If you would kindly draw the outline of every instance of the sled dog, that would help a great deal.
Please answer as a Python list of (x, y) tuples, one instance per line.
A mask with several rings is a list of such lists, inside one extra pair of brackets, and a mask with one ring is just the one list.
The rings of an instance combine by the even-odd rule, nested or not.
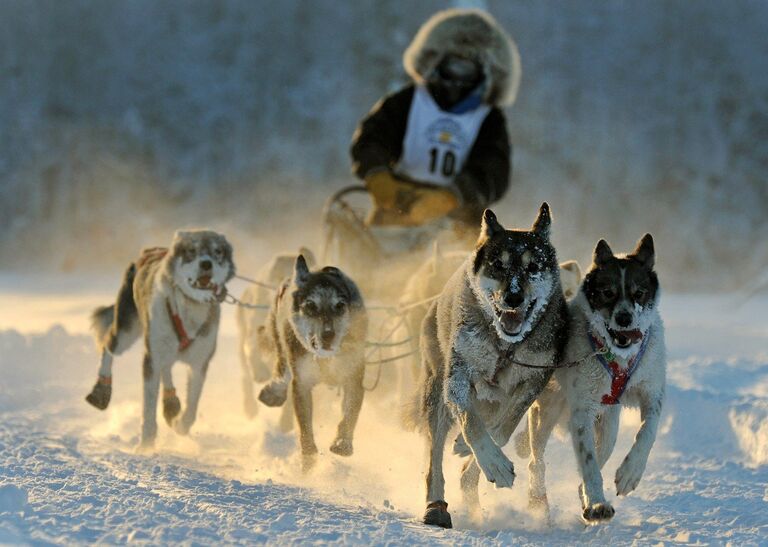
[(568, 362), (591, 356), (579, 366), (557, 370), (549, 384), (529, 411), (528, 430), (515, 439), (518, 453), (522, 458), (530, 453), (529, 503), (548, 513), (545, 479), (544, 451), (548, 438), (560, 418), (568, 417), (569, 428), (582, 481), (579, 487), (583, 519), (589, 523), (610, 519), (615, 511), (605, 498), (601, 470), (613, 451), (618, 431), (620, 410), (623, 405), (640, 407), (642, 424), (632, 447), (617, 471), (615, 481), (617, 495), (626, 495), (637, 487), (645, 468), (657, 431), (665, 388), (666, 355), (663, 325), (658, 312), (659, 286), (654, 269), (654, 243), (650, 234), (645, 234), (631, 254), (615, 256), (604, 239), (599, 241), (594, 252), (593, 263), (576, 297), (569, 303), (570, 333), (563, 360)]
[[(207, 230), (176, 231), (171, 247), (145, 249), (137, 262), (131, 264), (126, 272), (115, 304), (97, 308), (92, 314), (92, 325), (102, 357), (97, 382), (85, 400), (101, 411), (107, 407), (111, 398), (113, 357), (126, 351), (138, 338), (143, 336), (145, 348), (143, 363), (143, 416), (141, 429), (140, 448), (152, 448), (157, 432), (156, 411), (159, 387), (163, 385), (162, 401), (164, 419), (180, 434), (186, 434), (195, 421), (199, 400), (209, 363), (215, 351), (220, 312), (219, 305), (226, 293), (225, 285), (235, 273), (232, 248), (223, 235)], [(186, 407), (180, 417), (181, 405), (172, 382), (171, 367), (178, 360), (190, 365)]]
[(444, 479), (442, 469), (444, 445), (452, 425), (457, 422), (461, 433), (456, 443), (469, 448), (470, 456), (462, 471), (461, 484), (465, 502), (473, 509), (478, 506), (477, 487), (480, 472), (498, 487), (511, 487), (515, 477), (513, 465), (501, 450), (519, 421), (547, 383), (552, 374), (551, 368), (534, 369), (516, 365), (513, 361), (549, 368), (557, 362), (566, 340), (567, 311), (562, 292), (556, 252), (550, 241), (551, 220), (549, 206), (543, 203), (531, 230), (505, 230), (491, 210), (484, 211), (480, 236), (475, 250), (454, 274), (438, 299), (431, 305), (422, 325), (421, 341), (423, 361), (421, 381), (411, 419), (427, 436), (428, 454), (426, 523), (449, 528), (453, 525), (444, 498)]
[(272, 380), (260, 391), (259, 400), (268, 406), (280, 406), (286, 402), (289, 385), (293, 396), (293, 405), (299, 430), (299, 441), (305, 469), (311, 466), (318, 451), (314, 438), (312, 418), (313, 414), (312, 388), (320, 383), (339, 386), (343, 389), (342, 419), (338, 426), (336, 437), (330, 448), (331, 452), (343, 456), (350, 456), (353, 452), (353, 435), (363, 400), (364, 353), (367, 328), (367, 317), (363, 300), (355, 283), (335, 267), (326, 267), (311, 273), (302, 254), (295, 260), (294, 275), (281, 285), (270, 309), (265, 332), (274, 363)]
[[(248, 418), (256, 415), (258, 408), (254, 393), (254, 384), (268, 381), (271, 376), (271, 367), (262, 356), (261, 342), (268, 313), (266, 309), (256, 309), (238, 306), (235, 314), (239, 333), (239, 351), (244, 410)], [(281, 283), (292, 274), (297, 254), (277, 254), (256, 273), (255, 280), (260, 283), (249, 285), (242, 294), (241, 301), (248, 304), (269, 306), (274, 298), (274, 292)], [(314, 256), (310, 250), (302, 247), (298, 253), (304, 256), (310, 269), (315, 266)], [(292, 428), (293, 415), (288, 413), (283, 429)]]

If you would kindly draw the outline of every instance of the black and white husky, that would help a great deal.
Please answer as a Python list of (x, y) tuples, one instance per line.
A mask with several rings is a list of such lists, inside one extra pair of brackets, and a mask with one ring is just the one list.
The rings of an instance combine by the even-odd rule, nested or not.
[(364, 396), (363, 378), (365, 369), (364, 357), (367, 317), (363, 300), (355, 283), (335, 267), (326, 267), (311, 273), (302, 254), (296, 260), (293, 276), (281, 285), (269, 313), (265, 333), (274, 364), (273, 379), (260, 391), (259, 400), (269, 406), (279, 406), (285, 403), (290, 382), (294, 409), (299, 429), (299, 439), (304, 466), (310, 467), (318, 450), (314, 440), (312, 417), (313, 413), (312, 388), (319, 383), (339, 386), (343, 389), (342, 418), (330, 450), (340, 456), (350, 456), (353, 452), (353, 437)]
[(617, 495), (625, 495), (636, 488), (643, 474), (657, 431), (665, 388), (666, 355), (663, 325), (658, 312), (659, 287), (654, 268), (654, 244), (650, 234), (645, 234), (633, 252), (625, 256), (615, 256), (604, 239), (599, 241), (594, 252), (594, 263), (585, 278), (580, 291), (570, 303), (570, 334), (564, 357), (564, 362), (574, 362), (592, 354), (582, 365), (558, 370), (529, 413), (528, 434), (522, 433), (516, 443), (519, 455), (523, 457), (530, 451), (529, 503), (534, 507), (548, 511), (545, 483), (544, 449), (551, 432), (561, 417), (569, 416), (569, 428), (582, 480), (579, 490), (583, 519), (589, 523), (610, 519), (615, 512), (604, 496), (601, 469), (612, 453), (618, 432), (621, 406), (640, 406), (642, 424), (632, 447), (617, 471), (615, 481)]
[[(543, 203), (531, 230), (505, 230), (490, 210), (485, 211), (476, 249), (449, 281), (441, 295), (431, 306), (423, 322), (421, 338), (423, 361), (421, 383), (411, 419), (428, 437), (427, 508), (423, 522), (444, 527), (452, 526), (444, 497), (443, 456), (445, 441), (453, 425), (457, 423), (462, 434), (456, 442), (471, 454), (462, 471), (461, 483), (465, 501), (473, 510), (478, 506), (477, 487), (480, 472), (498, 487), (511, 487), (515, 477), (514, 466), (501, 449), (522, 417), (552, 376), (552, 367), (558, 360), (566, 340), (567, 312), (561, 286), (557, 256), (549, 238), (551, 222), (549, 206)], [(538, 369), (519, 366), (515, 361), (542, 367)]]
[[(225, 285), (235, 273), (231, 246), (223, 235), (208, 230), (176, 231), (171, 247), (146, 249), (136, 263), (132, 263), (127, 270), (115, 304), (96, 309), (91, 319), (101, 359), (97, 382), (86, 399), (93, 406), (102, 410), (108, 406), (111, 397), (113, 356), (121, 354), (143, 335), (145, 347), (143, 366), (143, 415), (140, 448), (152, 448), (157, 432), (156, 411), (160, 382), (163, 384), (163, 413), (166, 420), (179, 434), (186, 434), (195, 421), (199, 400), (209, 363), (215, 351), (220, 312), (220, 302), (226, 293)], [(179, 418), (181, 406), (172, 381), (171, 368), (176, 361), (182, 361), (190, 365), (186, 408)]]

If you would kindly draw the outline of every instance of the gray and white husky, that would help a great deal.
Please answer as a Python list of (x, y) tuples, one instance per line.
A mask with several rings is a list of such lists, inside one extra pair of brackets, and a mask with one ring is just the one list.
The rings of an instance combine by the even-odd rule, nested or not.
[[(220, 302), (226, 294), (225, 284), (233, 277), (235, 270), (232, 248), (223, 235), (209, 230), (176, 231), (171, 247), (146, 249), (137, 262), (131, 264), (127, 270), (115, 304), (98, 308), (93, 313), (92, 324), (102, 357), (97, 382), (86, 400), (101, 411), (108, 406), (111, 397), (113, 356), (122, 354), (143, 334), (145, 349), (143, 364), (143, 413), (140, 448), (152, 448), (157, 432), (156, 411), (159, 387), (163, 383), (163, 413), (166, 420), (179, 434), (186, 434), (195, 421), (199, 400), (209, 363), (215, 351), (220, 313)], [(190, 365), (186, 408), (179, 418), (181, 406), (172, 381), (171, 368), (176, 361), (182, 361)]]
[(259, 400), (268, 406), (279, 406), (285, 403), (290, 382), (294, 409), (299, 429), (299, 440), (305, 468), (311, 465), (318, 450), (314, 440), (312, 417), (313, 413), (312, 388), (319, 383), (339, 386), (343, 389), (342, 418), (330, 450), (337, 455), (350, 456), (353, 452), (353, 437), (364, 396), (363, 378), (365, 369), (364, 357), (367, 317), (363, 300), (355, 283), (335, 267), (326, 267), (311, 273), (304, 258), (300, 254), (296, 260), (293, 276), (281, 285), (269, 313), (266, 326), (266, 336), (274, 359), (273, 379), (260, 391)]
[[(566, 341), (567, 312), (562, 290), (556, 252), (550, 241), (551, 218), (548, 205), (543, 203), (531, 230), (505, 230), (491, 210), (485, 210), (476, 249), (449, 281), (441, 295), (431, 306), (423, 322), (421, 338), (423, 361), (421, 383), (411, 419), (428, 437), (427, 508), (423, 522), (449, 528), (452, 524), (444, 498), (443, 455), (445, 441), (453, 425), (458, 423), (463, 439), (456, 440), (472, 453), (462, 470), (461, 484), (465, 501), (473, 509), (478, 506), (477, 487), (480, 472), (498, 487), (511, 487), (515, 478), (514, 467), (501, 449), (522, 417), (547, 383)], [(545, 368), (538, 369), (519, 366), (515, 361)]]
[[(249, 417), (255, 416), (258, 408), (254, 392), (254, 384), (265, 382), (271, 378), (272, 366), (264, 358), (261, 346), (268, 310), (238, 306), (236, 312), (236, 318), (239, 334), (239, 351), (241, 366), (241, 381), (245, 414)], [(275, 256), (256, 272), (255, 279), (258, 283), (249, 285), (242, 294), (241, 301), (247, 304), (269, 306), (275, 297), (273, 287), (277, 287), (292, 274), (297, 254), (283, 253)], [(314, 267), (315, 261), (314, 256), (309, 249), (302, 247), (299, 251), (305, 258), (310, 268)], [(281, 420), (281, 427), (286, 430), (290, 430), (293, 423), (293, 415), (285, 412)]]
[[(570, 319), (570, 334), (564, 357), (565, 362), (577, 361), (592, 354), (582, 365), (558, 370), (529, 413), (528, 432), (522, 432), (516, 440), (518, 454), (523, 457), (530, 453), (529, 501), (531, 506), (548, 512), (545, 482), (544, 449), (553, 429), (560, 419), (568, 417), (569, 428), (582, 480), (579, 490), (583, 518), (587, 523), (610, 519), (615, 512), (604, 496), (601, 469), (612, 453), (618, 432), (621, 406), (640, 406), (642, 424), (632, 447), (617, 471), (615, 481), (617, 495), (625, 495), (636, 488), (643, 474), (657, 431), (665, 388), (666, 355), (663, 325), (658, 312), (659, 286), (654, 269), (654, 244), (650, 234), (645, 234), (631, 254), (616, 257), (604, 240), (599, 240), (594, 253), (594, 261), (576, 297), (569, 303)], [(606, 353), (594, 355), (598, 349)]]

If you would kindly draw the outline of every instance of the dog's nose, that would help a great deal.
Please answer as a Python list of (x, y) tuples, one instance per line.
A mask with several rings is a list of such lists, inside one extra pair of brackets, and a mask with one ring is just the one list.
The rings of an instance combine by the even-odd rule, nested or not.
[(508, 292), (504, 298), (504, 302), (508, 307), (516, 308), (522, 304), (524, 300), (522, 293), (518, 292)]
[(617, 324), (621, 327), (628, 327), (632, 322), (632, 317), (630, 313), (626, 311), (621, 311), (616, 314), (615, 320)]
[(205, 270), (209, 270), (212, 269), (212, 262), (209, 260), (208, 260), (201, 261), (200, 266), (200, 267)]
[(321, 339), (324, 345), (330, 345), (330, 344), (333, 340), (335, 336), (335, 332), (332, 330), (324, 330), (321, 335)]

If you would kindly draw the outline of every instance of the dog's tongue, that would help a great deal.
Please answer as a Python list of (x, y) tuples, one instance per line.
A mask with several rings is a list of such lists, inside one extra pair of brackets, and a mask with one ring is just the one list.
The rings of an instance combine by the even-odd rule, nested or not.
[(205, 288), (209, 285), (211, 280), (211, 276), (202, 276), (198, 277), (198, 285), (201, 287)]
[(524, 319), (522, 310), (518, 309), (510, 311), (503, 311), (500, 316), (500, 320), (504, 330), (508, 333), (517, 333), (520, 329)]

